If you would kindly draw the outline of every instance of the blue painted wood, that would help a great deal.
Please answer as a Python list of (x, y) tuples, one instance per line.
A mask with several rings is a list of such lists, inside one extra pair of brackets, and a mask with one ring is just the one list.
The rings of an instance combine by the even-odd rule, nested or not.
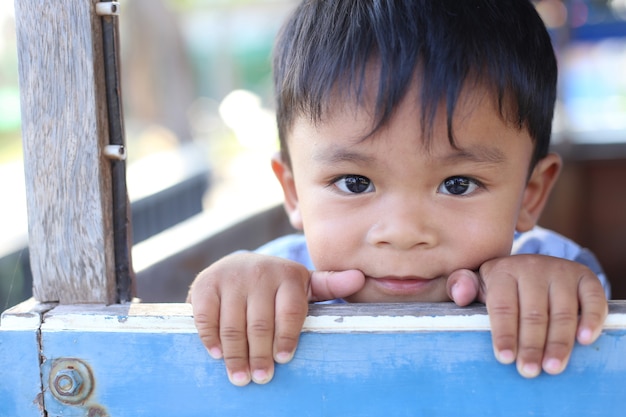
[[(219, 416), (316, 416), (329, 415), (366, 416), (397, 415), (454, 416), (458, 415), (505, 416), (623, 416), (626, 409), (625, 361), (626, 355), (625, 331), (605, 333), (592, 347), (576, 347), (569, 369), (562, 375), (555, 377), (543, 375), (534, 380), (524, 380), (512, 366), (497, 365), (491, 354), (490, 337), (487, 332), (438, 333), (426, 334), (304, 334), (294, 362), (277, 368), (274, 381), (265, 386), (251, 385), (240, 389), (228, 383), (222, 363), (210, 360), (194, 335), (121, 334), (105, 333), (97, 334), (59, 333), (46, 335), (45, 351), (49, 358), (68, 355), (82, 358), (92, 365), (96, 381), (94, 402), (104, 407), (110, 415)], [(85, 415), (84, 408), (63, 406), (53, 401), (47, 392), (46, 405), (49, 415)]]
[[(40, 402), (41, 387), (37, 326), (9, 327), (4, 323), (4, 316), (0, 328), (0, 417), (18, 417), (43, 416)], [(7, 318), (7, 322), (12, 320)]]
[[(568, 369), (560, 376), (543, 375), (530, 381), (520, 377), (513, 366), (499, 365), (493, 357), (489, 331), (452, 331), (381, 333), (303, 333), (295, 359), (288, 365), (278, 366), (274, 380), (268, 385), (251, 385), (241, 388), (229, 385), (222, 362), (210, 359), (190, 326), (164, 326), (164, 330), (131, 329), (122, 332), (125, 322), (132, 328), (132, 321), (123, 315), (112, 314), (107, 318), (117, 328), (113, 331), (47, 328), (42, 331), (42, 351), (47, 360), (43, 366), (43, 380), (47, 382), (51, 364), (55, 358), (70, 357), (82, 358), (91, 367), (95, 381), (95, 392), (86, 405), (70, 406), (59, 403), (46, 388), (45, 402), (48, 416), (84, 416), (92, 406), (113, 416), (129, 415), (136, 416), (322, 416), (327, 415), (368, 416), (582, 416), (623, 417), (626, 411), (626, 328), (606, 330), (597, 342), (590, 346), (576, 346)], [(154, 317), (167, 323), (167, 317)]]

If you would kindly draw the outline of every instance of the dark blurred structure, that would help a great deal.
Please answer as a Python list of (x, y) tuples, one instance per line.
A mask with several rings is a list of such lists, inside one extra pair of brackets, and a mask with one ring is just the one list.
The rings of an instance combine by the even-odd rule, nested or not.
[(626, 187), (626, 75), (626, 0), (543, 0), (536, 3), (553, 36), (558, 55), (560, 76), (559, 97), (554, 127), (554, 148), (564, 159), (565, 167), (540, 223), (565, 235), (593, 251), (601, 262), (611, 282), (615, 299), (626, 299)]
[(552, 229), (570, 238), (593, 251), (601, 263), (611, 283), (613, 299), (626, 299), (626, 143), (611, 145), (598, 144), (594, 145), (573, 145), (567, 149), (559, 149), (565, 163), (562, 173), (540, 222), (542, 226)]

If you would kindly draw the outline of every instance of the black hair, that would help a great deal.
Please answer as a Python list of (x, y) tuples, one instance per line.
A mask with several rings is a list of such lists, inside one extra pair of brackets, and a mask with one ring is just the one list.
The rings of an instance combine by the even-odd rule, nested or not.
[(556, 60), (549, 35), (540, 17), (529, 0), (305, 0), (296, 9), (279, 34), (274, 51), (274, 74), (278, 128), (283, 156), (288, 164), (287, 137), (295, 118), (306, 115), (316, 122), (320, 121), (328, 107), (332, 91), (356, 95), (357, 101), (361, 97), (367, 64), (375, 59), (379, 64), (378, 90), (376, 98), (374, 131), (385, 124), (416, 78), (419, 83), (423, 130), (431, 129), (437, 108), (442, 101), (446, 104), (448, 135), (451, 145), (455, 147), (452, 126), (454, 109), (462, 88), (469, 83), (486, 87), (495, 95), (501, 116), (521, 129), (526, 128), (535, 145), (531, 167), (548, 153), (556, 92), (557, 70)]

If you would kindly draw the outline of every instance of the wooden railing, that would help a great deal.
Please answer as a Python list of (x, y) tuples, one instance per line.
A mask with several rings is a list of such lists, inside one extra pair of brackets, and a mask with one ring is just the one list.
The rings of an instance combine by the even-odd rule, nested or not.
[(622, 417), (626, 408), (626, 302), (612, 302), (603, 333), (592, 346), (575, 346), (568, 368), (559, 376), (542, 375), (532, 380), (521, 378), (513, 365), (501, 365), (493, 358), (488, 321), (484, 306), (460, 308), (450, 304), (336, 305), (312, 305), (294, 358), (289, 364), (277, 366), (273, 381), (266, 385), (231, 386), (222, 362), (211, 359), (197, 337), (189, 304), (43, 305), (30, 302), (5, 313), (0, 328), (0, 361), (3, 377), (0, 384), (0, 415), (5, 416), (272, 416), (313, 416), (336, 415), (363, 416), (581, 416)]

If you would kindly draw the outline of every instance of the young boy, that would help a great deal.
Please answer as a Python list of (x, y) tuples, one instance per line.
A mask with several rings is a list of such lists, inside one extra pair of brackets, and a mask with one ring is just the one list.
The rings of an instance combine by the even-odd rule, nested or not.
[(256, 253), (237, 253), (224, 258), (200, 273), (189, 292), (199, 335), (213, 358), (224, 358), (232, 384), (265, 383), (273, 377), (274, 361), (285, 364), (293, 356), (309, 302), (338, 299), (350, 302), (454, 302), (463, 306), (475, 300), (485, 303), (490, 315), (495, 356), (502, 364), (515, 362), (523, 377), (536, 377), (542, 370), (556, 375), (565, 368), (574, 343), (590, 344), (598, 337), (608, 309), (604, 290), (609, 287), (592, 255), (554, 233), (535, 227), (562, 164), (558, 156), (548, 152), (556, 87), (556, 62), (549, 36), (531, 3), (525, 0), (343, 0), (339, 1), (305, 0), (284, 26), (276, 45), (274, 67), (281, 154), (271, 165), (284, 190), (286, 211), (293, 226), (304, 231), (304, 236), (288, 236), (266, 245)]

